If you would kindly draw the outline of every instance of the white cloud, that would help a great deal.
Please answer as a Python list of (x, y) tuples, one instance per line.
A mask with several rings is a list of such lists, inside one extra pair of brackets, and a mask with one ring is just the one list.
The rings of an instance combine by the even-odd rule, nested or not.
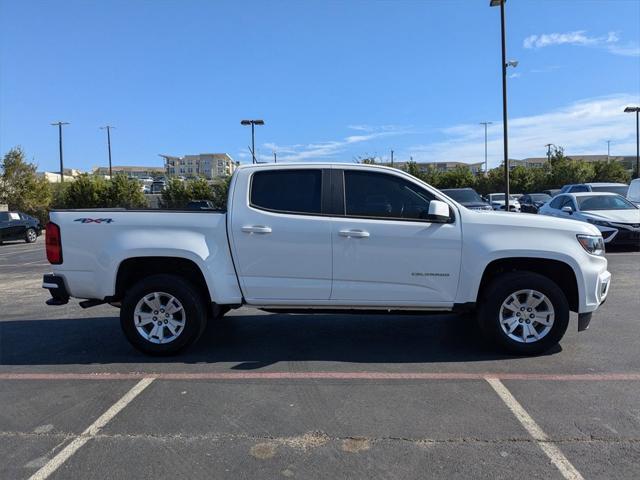
[[(550, 143), (564, 147), (568, 154), (606, 154), (606, 141), (611, 139), (611, 155), (632, 155), (635, 151), (635, 123), (629, 114), (623, 112), (624, 106), (640, 103), (638, 96), (622, 94), (580, 101), (546, 113), (509, 119), (509, 158), (524, 158), (534, 156), (544, 156), (545, 144)], [(469, 163), (484, 161), (484, 129), (480, 124), (464, 124), (446, 128), (441, 131), (447, 138), (442, 141), (412, 147), (401, 153), (407, 156), (412, 155), (416, 161), (461, 161)], [(502, 160), (502, 131), (501, 122), (496, 120), (489, 128), (488, 146), (490, 166), (498, 165)]]
[[(266, 143), (262, 146), (268, 150), (277, 152), (278, 159), (282, 161), (304, 161), (323, 160), (342, 155), (349, 147), (380, 138), (408, 134), (413, 132), (411, 127), (407, 126), (389, 125), (380, 126), (360, 125), (351, 125), (347, 128), (363, 133), (359, 134), (347, 136), (339, 140), (335, 140), (306, 144), (282, 145), (274, 143)], [(260, 159), (268, 160), (271, 159), (271, 155), (261, 155)]]
[(508, 78), (513, 79), (521, 77), (521, 73), (515, 72), (517, 73), (514, 73), (510, 74)]
[(535, 34), (524, 39), (523, 46), (527, 49), (537, 49), (557, 45), (568, 45), (592, 47), (604, 49), (615, 55), (628, 56), (640, 56), (640, 46), (636, 43), (632, 43), (620, 44), (620, 36), (615, 32), (610, 32), (606, 35), (591, 37), (583, 30), (576, 31), (563, 33)]

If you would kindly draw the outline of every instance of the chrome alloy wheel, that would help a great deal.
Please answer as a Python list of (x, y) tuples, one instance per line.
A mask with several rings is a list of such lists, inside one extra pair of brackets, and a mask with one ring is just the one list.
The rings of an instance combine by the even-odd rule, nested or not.
[(37, 233), (33, 229), (29, 229), (27, 232), (27, 239), (29, 243), (32, 243), (36, 241), (37, 237)]
[(186, 321), (186, 314), (181, 302), (171, 295), (163, 292), (153, 292), (145, 295), (137, 304), (134, 313), (134, 323), (139, 334), (146, 340), (152, 343), (159, 344), (164, 344), (172, 342), (183, 332)]
[(541, 340), (550, 332), (553, 326), (555, 314), (552, 302), (543, 294), (535, 290), (528, 289), (526, 290), (518, 290), (505, 299), (500, 307), (499, 316), (500, 325), (505, 334), (511, 339), (520, 343), (532, 343)]

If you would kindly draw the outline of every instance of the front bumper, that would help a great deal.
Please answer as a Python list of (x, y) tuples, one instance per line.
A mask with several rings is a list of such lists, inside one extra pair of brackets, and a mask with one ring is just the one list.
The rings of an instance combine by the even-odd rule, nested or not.
[(47, 305), (63, 305), (68, 303), (70, 297), (63, 278), (54, 274), (44, 274), (43, 279), (42, 288), (48, 289), (52, 297), (46, 301)]

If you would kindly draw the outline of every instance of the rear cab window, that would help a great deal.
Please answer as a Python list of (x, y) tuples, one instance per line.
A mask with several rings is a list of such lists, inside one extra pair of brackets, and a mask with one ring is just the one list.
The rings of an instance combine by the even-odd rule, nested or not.
[(317, 215), (321, 214), (322, 208), (322, 169), (276, 169), (262, 172), (255, 172), (251, 178), (250, 199), (250, 205), (255, 208), (274, 212)]

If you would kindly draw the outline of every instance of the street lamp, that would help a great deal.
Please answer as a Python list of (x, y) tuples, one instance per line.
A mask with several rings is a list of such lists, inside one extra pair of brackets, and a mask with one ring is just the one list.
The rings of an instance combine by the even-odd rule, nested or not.
[(638, 106), (629, 106), (624, 109), (624, 112), (629, 113), (636, 112), (636, 178), (640, 178), (640, 123), (639, 119), (640, 107)]
[(504, 155), (504, 171), (505, 193), (505, 211), (509, 213), (509, 169), (508, 146), (507, 106), (507, 67), (516, 67), (519, 63), (515, 60), (506, 61), (506, 44), (505, 21), (505, 9), (504, 7), (506, 0), (490, 0), (490, 6), (493, 7), (500, 6), (501, 28), (501, 40), (502, 54), (501, 58), (502, 68), (502, 85), (503, 107), (503, 133)]
[(113, 179), (112, 174), (112, 162), (111, 151), (110, 134), (110, 130), (114, 128), (116, 128), (115, 127), (108, 125), (99, 128), (107, 131), (108, 154), (109, 166), (109, 175), (110, 179)]
[(68, 122), (64, 122), (58, 121), (60, 122), (51, 123), (52, 126), (58, 126), (59, 134), (59, 153), (60, 171), (60, 175), (61, 183), (65, 182), (64, 181), (63, 162), (63, 157), (62, 134), (62, 126), (70, 124)]
[(480, 125), (484, 125), (484, 151), (485, 171), (485, 175), (489, 174), (488, 173), (488, 165), (487, 144), (487, 129), (488, 125), (490, 125), (494, 122), (490, 122), (486, 121), (488, 122), (480, 122)]
[(246, 126), (251, 125), (252, 139), (252, 163), (256, 164), (255, 145), (255, 125), (264, 125), (264, 120), (258, 119), (252, 119), (250, 120), (242, 120), (240, 125)]

